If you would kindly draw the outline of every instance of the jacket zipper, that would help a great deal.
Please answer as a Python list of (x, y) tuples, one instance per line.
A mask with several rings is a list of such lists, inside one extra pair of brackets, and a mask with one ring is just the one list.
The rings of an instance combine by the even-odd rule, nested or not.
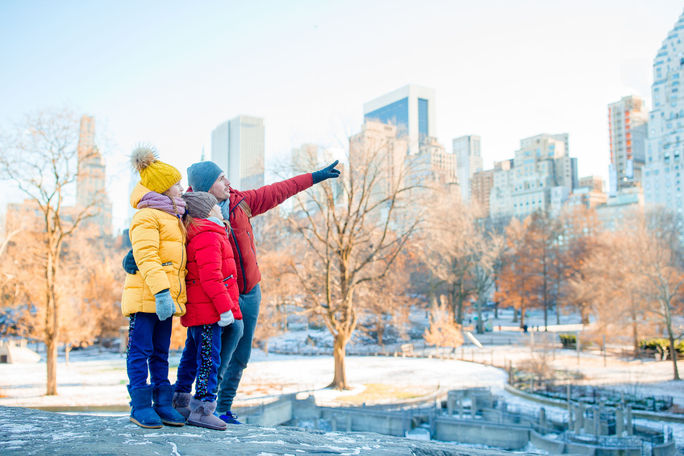
[[(247, 290), (246, 276), (242, 257), (234, 231), (231, 224), (231, 235), (233, 239), (237, 252), (243, 279), (243, 290)], [(231, 208), (229, 207), (229, 220), (233, 212), (245, 198), (243, 197), (240, 201)]]
[[(179, 283), (179, 289), (178, 294), (176, 298), (176, 302), (174, 304), (178, 306), (178, 309), (180, 313), (182, 310), (179, 303), (178, 304), (178, 300), (182, 291), (182, 285), (181, 276), (180, 278), (181, 271), (180, 266), (177, 275)], [(185, 246), (184, 243), (181, 249), (181, 261), (179, 265), (182, 265), (184, 258), (185, 250)]]
[(242, 273), (244, 290), (246, 290), (246, 279), (242, 256), (238, 244), (237, 239), (231, 227), (231, 235), (233, 238), (234, 243), (238, 254), (240, 265), (240, 266)]

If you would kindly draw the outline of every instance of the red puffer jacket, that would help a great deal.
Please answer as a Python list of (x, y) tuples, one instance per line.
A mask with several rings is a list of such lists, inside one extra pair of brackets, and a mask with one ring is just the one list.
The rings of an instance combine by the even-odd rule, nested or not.
[(188, 227), (187, 262), (187, 269), (186, 282), (187, 296), (186, 313), (181, 318), (181, 324), (186, 327), (217, 323), (221, 313), (231, 310), (236, 320), (242, 318), (238, 300), (239, 294), (237, 283), (237, 270), (233, 255), (233, 251), (228, 239), (226, 228), (206, 219), (194, 219), (194, 223)]
[(259, 215), (277, 206), (290, 197), (313, 186), (312, 173), (307, 173), (276, 183), (264, 186), (254, 190), (240, 191), (231, 188), (229, 200), (220, 203), (224, 218), (229, 220), (232, 230), (230, 237), (230, 241), (238, 268), (238, 283), (240, 294), (248, 293), (262, 278), (258, 267), (252, 227), (248, 216), (240, 205), (243, 200), (251, 210), (251, 216)]

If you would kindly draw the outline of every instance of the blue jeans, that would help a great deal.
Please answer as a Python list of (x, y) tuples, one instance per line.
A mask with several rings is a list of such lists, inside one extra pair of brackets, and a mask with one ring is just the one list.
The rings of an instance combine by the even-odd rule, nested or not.
[(242, 321), (243, 327), (235, 325), (239, 320), (225, 328), (222, 339), (221, 360), (221, 366), (219, 370), (219, 385), (217, 410), (222, 413), (230, 410), (244, 370), (250, 358), (252, 342), (258, 317), (261, 298), (260, 284), (257, 284), (250, 292), (239, 296), (239, 304), (243, 317)]
[(216, 400), (216, 394), (218, 370), (220, 364), (221, 328), (216, 324), (188, 327), (186, 342), (178, 369), (175, 391), (187, 393), (191, 392), (193, 382), (195, 382), (195, 399), (212, 402)]
[(161, 322), (155, 313), (148, 313), (138, 312), (130, 316), (129, 327), (129, 335), (126, 364), (130, 390), (147, 386), (148, 369), (152, 385), (157, 386), (165, 384), (170, 384), (168, 378), (168, 357), (172, 325), (172, 317)]

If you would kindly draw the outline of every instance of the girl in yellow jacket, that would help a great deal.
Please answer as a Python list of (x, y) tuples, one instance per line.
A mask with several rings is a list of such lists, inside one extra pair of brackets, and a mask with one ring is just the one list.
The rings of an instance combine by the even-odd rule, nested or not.
[[(185, 230), (181, 218), (185, 211), (185, 202), (181, 199), (180, 172), (172, 166), (158, 160), (156, 152), (149, 147), (139, 147), (132, 153), (132, 163), (140, 175), (140, 181), (131, 194), (131, 205), (138, 210), (133, 217), (129, 232), (134, 257), (139, 269), (135, 274), (127, 274), (121, 303), (123, 315), (130, 318), (127, 357), (128, 390), (131, 398), (131, 421), (145, 428), (161, 428), (162, 424), (182, 426), (186, 419), (171, 406), (173, 390), (168, 379), (168, 359), (173, 315), (182, 316), (185, 312), (186, 295), (185, 284), (186, 265), (185, 242)], [(147, 384), (148, 366), (151, 384)]]

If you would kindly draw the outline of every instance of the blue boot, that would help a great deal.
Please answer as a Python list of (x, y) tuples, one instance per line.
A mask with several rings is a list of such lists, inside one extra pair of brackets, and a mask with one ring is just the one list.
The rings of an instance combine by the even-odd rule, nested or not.
[(154, 410), (161, 419), (164, 424), (172, 426), (183, 426), (186, 420), (184, 416), (179, 413), (172, 405), (172, 400), (174, 391), (172, 386), (166, 383), (165, 385), (155, 386), (153, 391), (154, 405)]
[(130, 420), (134, 423), (144, 428), (148, 428), (157, 429), (162, 427), (162, 421), (158, 415), (152, 407), (152, 385), (146, 385), (145, 387), (133, 389), (132, 390), (129, 384), (128, 391), (131, 398), (131, 413)]

